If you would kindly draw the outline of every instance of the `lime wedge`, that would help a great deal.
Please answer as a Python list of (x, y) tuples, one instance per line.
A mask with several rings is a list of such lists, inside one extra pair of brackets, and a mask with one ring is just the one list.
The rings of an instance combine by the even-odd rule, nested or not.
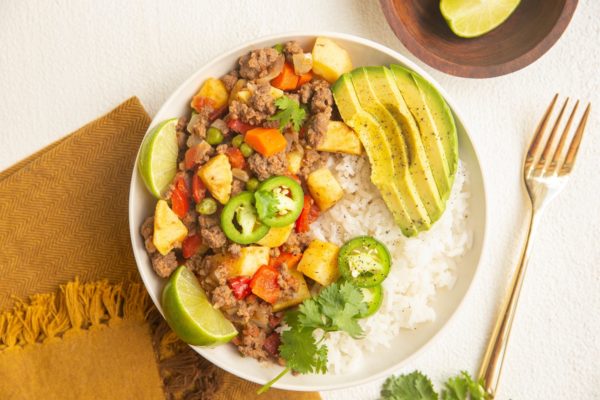
[(220, 311), (212, 306), (194, 274), (184, 266), (180, 266), (172, 275), (163, 290), (162, 297), (162, 305), (165, 317), (170, 326), (181, 339), (192, 345), (214, 345), (228, 342), (237, 335), (237, 331), (230, 321), (226, 319)]
[(440, 0), (440, 9), (450, 28), (456, 35), (466, 38), (473, 38), (484, 34), (492, 30), (504, 22), (514, 11), (519, 4), (521, 0)]
[(171, 182), (177, 171), (177, 160), (179, 151), (177, 142), (176, 131), (177, 118), (173, 118), (162, 122), (147, 135), (142, 144), (139, 158), (138, 167), (141, 175), (147, 187), (154, 196), (158, 198), (165, 192)]

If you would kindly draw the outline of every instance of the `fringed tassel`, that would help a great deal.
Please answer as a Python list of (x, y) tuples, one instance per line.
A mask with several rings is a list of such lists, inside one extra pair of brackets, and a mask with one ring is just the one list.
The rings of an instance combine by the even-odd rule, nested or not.
[(151, 305), (145, 288), (138, 282), (126, 282), (126, 284), (109, 284), (106, 280), (83, 284), (78, 279), (61, 286), (57, 294), (39, 294), (31, 296), (28, 302), (18, 300), (14, 308), (0, 314), (0, 350), (7, 348), (41, 342), (60, 337), (70, 331), (93, 328), (109, 323), (113, 320), (122, 318), (142, 320), (148, 312)]

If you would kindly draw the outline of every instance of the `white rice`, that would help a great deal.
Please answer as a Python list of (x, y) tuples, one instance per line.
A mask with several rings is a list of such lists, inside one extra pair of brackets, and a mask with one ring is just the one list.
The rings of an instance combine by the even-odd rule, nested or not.
[(388, 347), (393, 338), (403, 329), (415, 329), (417, 325), (434, 320), (436, 316), (433, 305), (438, 289), (453, 287), (456, 277), (457, 259), (471, 247), (472, 234), (466, 223), (469, 194), (467, 190), (468, 178), (464, 166), (460, 162), (450, 198), (443, 216), (429, 230), (413, 238), (405, 238), (400, 231), (374, 185), (370, 182), (370, 165), (366, 158), (346, 155), (330, 161), (329, 166), (345, 192), (343, 199), (327, 212), (322, 214), (310, 228), (317, 239), (331, 242), (340, 245), (356, 236), (371, 235), (386, 244), (392, 256), (392, 265), (390, 273), (384, 282), (384, 299), (381, 307), (375, 315), (360, 321), (366, 335), (358, 341), (343, 332), (329, 333), (324, 342), (328, 348), (328, 368), (331, 373), (343, 373), (359, 365), (361, 357), (381, 345)]

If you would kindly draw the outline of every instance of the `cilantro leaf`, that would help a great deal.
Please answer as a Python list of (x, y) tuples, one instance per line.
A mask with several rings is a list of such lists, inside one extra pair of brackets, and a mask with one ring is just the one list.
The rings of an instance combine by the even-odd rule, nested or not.
[(313, 329), (309, 328), (301, 328), (295, 327), (282, 333), (281, 338), (282, 343), (279, 348), (280, 355), (286, 360), (287, 367), (302, 374), (311, 373), (315, 370), (315, 354), (317, 354), (318, 350), (313, 334)]
[(306, 299), (299, 307), (299, 314), (298, 319), (300, 323), (303, 327), (320, 328), (324, 326), (323, 317), (319, 305), (314, 299)]
[[(445, 384), (445, 389), (442, 393), (441, 400), (466, 400), (470, 398), (471, 400), (484, 400), (489, 398), (489, 396), (485, 391), (482, 381), (474, 381), (466, 371), (462, 371), (460, 375), (450, 378)], [(470, 397), (466, 396), (470, 394)]]
[(286, 96), (282, 96), (274, 101), (275, 104), (280, 111), (268, 118), (271, 121), (279, 121), (279, 129), (282, 130), (291, 122), (295, 131), (298, 132), (306, 117), (306, 112), (304, 108), (302, 108), (298, 102)]
[(254, 194), (255, 200), (255, 207), (257, 211), (258, 217), (261, 220), (268, 218), (274, 217), (278, 210), (278, 206), (279, 202), (276, 196), (270, 191), (259, 190)]
[(366, 311), (366, 303), (363, 302), (363, 296), (361, 291), (348, 281), (341, 284), (335, 283), (324, 289), (320, 294), (317, 300), (326, 319), (330, 321), (332, 326), (323, 328), (326, 330), (341, 330), (346, 332), (356, 339), (363, 334), (363, 330), (358, 323), (357, 319), (361, 313)]
[(410, 374), (390, 377), (384, 382), (381, 392), (381, 400), (438, 400), (438, 395), (434, 390), (433, 386), (429, 378), (424, 375), (419, 371), (415, 371)]

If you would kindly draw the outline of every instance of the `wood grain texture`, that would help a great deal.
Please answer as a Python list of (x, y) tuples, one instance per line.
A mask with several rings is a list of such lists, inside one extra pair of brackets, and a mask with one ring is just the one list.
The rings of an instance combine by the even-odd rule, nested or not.
[(481, 37), (468, 39), (458, 37), (450, 30), (439, 10), (439, 0), (380, 0), (383, 11), (389, 23), (396, 35), (409, 50), (422, 61), (443, 72), (453, 75), (472, 78), (488, 78), (507, 74), (523, 68), (532, 63), (549, 50), (560, 37), (569, 23), (579, 0), (523, 0), (512, 15), (500, 26)]

